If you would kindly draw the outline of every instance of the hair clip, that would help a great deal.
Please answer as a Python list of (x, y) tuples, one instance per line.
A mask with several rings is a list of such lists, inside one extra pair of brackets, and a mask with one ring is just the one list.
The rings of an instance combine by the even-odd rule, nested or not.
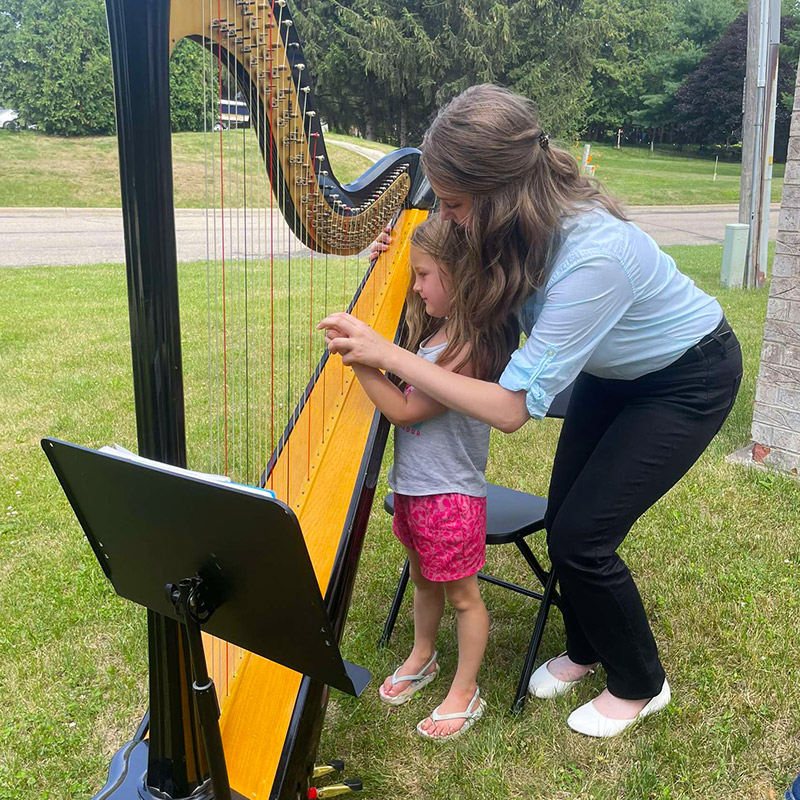
[(550, 136), (542, 130), (538, 137), (538, 139), (540, 146), (543, 150), (548, 150), (549, 146)]

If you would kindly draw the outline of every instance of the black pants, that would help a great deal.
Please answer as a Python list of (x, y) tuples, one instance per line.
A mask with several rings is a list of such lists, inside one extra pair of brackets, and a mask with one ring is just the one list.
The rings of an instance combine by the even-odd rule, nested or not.
[(724, 319), (719, 328), (666, 368), (631, 381), (602, 379), (583, 373), (576, 382), (557, 449), (549, 493), (546, 523), (549, 554), (560, 583), (569, 659), (580, 664), (601, 663), (607, 672), (607, 686), (613, 695), (631, 700), (653, 697), (661, 690), (665, 675), (638, 590), (626, 565), (615, 552), (635, 522), (688, 471), (717, 433), (734, 403), (742, 373), (740, 345)]

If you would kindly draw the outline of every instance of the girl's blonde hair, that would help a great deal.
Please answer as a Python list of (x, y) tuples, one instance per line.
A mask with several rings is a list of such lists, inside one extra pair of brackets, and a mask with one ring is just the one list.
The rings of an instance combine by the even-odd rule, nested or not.
[(435, 188), (446, 193), (471, 195), (473, 204), (469, 219), (464, 225), (450, 224), (445, 231), (441, 260), (450, 267), (454, 298), (449, 328), (462, 340), (471, 329), (480, 332), (490, 329), (498, 317), (505, 317), (516, 310), (533, 291), (544, 283), (547, 265), (563, 218), (590, 206), (602, 206), (619, 219), (627, 219), (619, 202), (605, 194), (596, 181), (580, 174), (575, 157), (550, 143), (543, 133), (533, 102), (492, 83), (468, 88), (442, 108), (423, 139), (423, 168)]
[[(512, 353), (519, 345), (519, 330), (515, 315), (506, 315), (480, 330), (464, 327), (458, 331), (448, 324), (448, 344), (439, 359), (439, 364), (446, 364), (461, 356), (454, 370), (462, 369), (471, 360), (475, 376), (487, 380), (496, 380), (504, 369)], [(440, 271), (442, 283), (446, 290), (452, 286), (451, 265), (445, 258), (445, 247), (450, 225), (437, 214), (433, 214), (414, 229), (411, 238), (411, 244), (430, 256), (436, 263)], [(413, 289), (414, 279), (412, 274), (407, 294), (405, 317), (407, 332), (404, 345), (413, 352), (442, 325), (442, 320), (428, 315), (423, 300)]]

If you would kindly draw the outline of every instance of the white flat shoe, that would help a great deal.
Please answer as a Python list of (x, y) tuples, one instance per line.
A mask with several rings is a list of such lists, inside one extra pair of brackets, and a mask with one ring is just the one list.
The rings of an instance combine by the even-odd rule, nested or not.
[(598, 712), (592, 701), (588, 702), (571, 713), (567, 721), (568, 726), (575, 731), (591, 737), (606, 738), (615, 736), (645, 717), (661, 710), (667, 706), (671, 698), (671, 691), (666, 679), (658, 695), (652, 698), (636, 717), (629, 719), (617, 719), (607, 717)]
[[(407, 687), (396, 695), (389, 695), (385, 694), (382, 683), (379, 687), (379, 698), (383, 703), (393, 706), (399, 706), (409, 701), (415, 694), (434, 680), (439, 672), (439, 666), (437, 662), (438, 652), (434, 651), (433, 655), (427, 663), (416, 675), (398, 675), (401, 666), (397, 668), (391, 677), (392, 688), (401, 682), (410, 682)], [(434, 670), (428, 672), (430, 667), (435, 664)]]
[(551, 673), (547, 667), (552, 661), (566, 654), (566, 651), (560, 655), (548, 660), (535, 670), (530, 679), (528, 686), (528, 693), (538, 698), (545, 699), (551, 699), (564, 694), (586, 677), (594, 673), (595, 669), (590, 669), (588, 673), (581, 678), (573, 681), (563, 681)]

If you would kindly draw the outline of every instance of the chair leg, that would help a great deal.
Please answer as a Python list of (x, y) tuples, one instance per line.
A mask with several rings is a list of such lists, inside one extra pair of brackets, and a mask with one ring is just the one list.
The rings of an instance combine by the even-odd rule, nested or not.
[[(546, 585), (550, 573), (543, 568), (524, 538), (518, 538), (515, 542), (519, 550), (543, 587)], [(560, 608), (560, 600), (558, 592), (554, 590), (552, 597), (552, 603)]]
[(549, 611), (554, 599), (556, 580), (555, 571), (551, 569), (545, 584), (543, 596), (524, 664), (514, 701), (511, 708), (512, 713), (520, 713), (524, 707), (528, 686), (543, 635)]
[(379, 641), (378, 648), (381, 649), (387, 645), (397, 619), (399, 612), (409, 579), (409, 561), (406, 559), (398, 584), (394, 598)]

